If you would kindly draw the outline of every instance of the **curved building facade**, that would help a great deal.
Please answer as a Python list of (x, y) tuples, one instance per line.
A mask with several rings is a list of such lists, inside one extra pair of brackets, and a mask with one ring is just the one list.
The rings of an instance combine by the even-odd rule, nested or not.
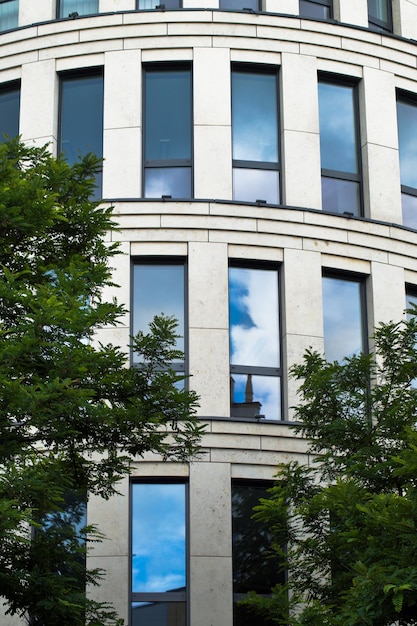
[[(9, 0), (0, 2), (0, 131), (64, 152), (70, 161), (89, 149), (104, 157), (103, 173), (97, 180), (97, 194), (115, 207), (122, 253), (115, 262), (114, 278), (121, 287), (115, 295), (130, 311), (117, 329), (104, 329), (99, 338), (128, 348), (131, 334), (146, 326), (151, 316), (162, 311), (179, 319), (186, 361), (175, 365), (191, 375), (190, 385), (200, 396), (199, 416), (207, 425), (202, 456), (189, 466), (166, 463), (151, 455), (133, 462), (131, 477), (111, 501), (89, 500), (88, 522), (98, 523), (108, 539), (91, 552), (90, 564), (107, 569), (107, 577), (95, 595), (113, 603), (129, 626), (243, 626), (253, 622), (234, 608), (234, 601), (251, 585), (263, 592), (268, 575), (261, 572), (249, 583), (239, 566), (251, 503), (273, 479), (278, 462), (305, 458), (305, 445), (289, 428), (298, 389), (287, 373), (310, 346), (323, 351), (329, 359), (340, 359), (358, 350), (372, 349), (372, 328), (379, 322), (402, 318), (407, 301), (417, 293), (417, 5), (410, 0), (262, 0), (189, 0), (170, 0), (161, 5), (133, 0)], [(4, 617), (2, 624), (20, 624), (16, 618)]]

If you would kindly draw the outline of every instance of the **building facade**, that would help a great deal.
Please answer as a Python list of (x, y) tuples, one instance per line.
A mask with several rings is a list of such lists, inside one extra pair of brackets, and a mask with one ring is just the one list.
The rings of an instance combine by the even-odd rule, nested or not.
[[(115, 295), (130, 310), (117, 329), (103, 329), (99, 338), (125, 347), (130, 360), (129, 338), (159, 312), (176, 315), (184, 341), (185, 361), (174, 366), (191, 374), (190, 385), (200, 396), (199, 418), (207, 425), (202, 456), (189, 466), (166, 463), (151, 455), (135, 460), (130, 478), (110, 502), (90, 499), (87, 521), (99, 524), (108, 539), (91, 551), (90, 565), (107, 569), (107, 576), (95, 597), (112, 602), (129, 626), (244, 626), (254, 622), (234, 607), (234, 599), (252, 585), (262, 592), (270, 575), (259, 566), (259, 577), (249, 583), (240, 569), (241, 538), (250, 531), (249, 506), (272, 480), (279, 462), (306, 458), (304, 441), (295, 437), (290, 427), (298, 389), (287, 373), (309, 346), (324, 351), (328, 359), (340, 359), (360, 349), (372, 349), (372, 328), (379, 322), (402, 318), (407, 302), (417, 291), (417, 5), (412, 0), (236, 0), (153, 0), (3, 0), (0, 4), (0, 131), (38, 145), (49, 144), (53, 153), (64, 151), (70, 161), (91, 150), (104, 157), (103, 173), (97, 180), (97, 194), (114, 207), (120, 229), (115, 235), (123, 253), (114, 261)], [(5, 616), (0, 623), (12, 626), (21, 622)]]

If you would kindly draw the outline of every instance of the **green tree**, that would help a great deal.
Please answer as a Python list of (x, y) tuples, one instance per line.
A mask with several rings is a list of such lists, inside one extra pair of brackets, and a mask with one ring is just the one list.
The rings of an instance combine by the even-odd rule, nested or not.
[[(375, 355), (357, 355), (341, 363), (329, 363), (317, 352), (307, 351), (301, 364), (293, 368), (293, 374), (300, 383), (301, 402), (296, 408), (296, 431), (308, 439), (309, 463), (292, 462), (280, 466), (276, 484), (256, 509), (256, 517), (269, 527), (277, 538), (285, 528), (286, 536), (285, 545), (276, 540), (272, 556), (288, 567), (288, 583), (275, 587), (270, 598), (262, 598), (253, 594), (245, 603), (268, 614), (276, 623), (294, 626), (384, 626), (417, 624), (417, 388), (417, 321), (414, 317), (397, 323), (382, 324), (375, 331)], [(288, 616), (282, 617), (283, 606)]]
[(87, 599), (85, 585), (98, 584), (103, 572), (85, 570), (86, 540), (99, 540), (98, 530), (83, 524), (83, 502), (89, 492), (108, 498), (116, 491), (117, 481), (129, 471), (129, 461), (153, 450), (165, 459), (187, 462), (197, 450), (202, 430), (196, 418), (197, 396), (177, 383), (183, 378), (168, 366), (182, 354), (176, 349), (176, 321), (170, 318), (156, 317), (147, 335), (139, 334), (134, 340), (134, 348), (141, 356), (141, 368), (127, 368), (125, 352), (121, 348), (93, 341), (96, 330), (117, 324), (124, 307), (102, 300), (103, 288), (112, 284), (110, 263), (118, 248), (104, 239), (114, 228), (110, 210), (91, 200), (95, 175), (102, 163), (91, 154), (69, 167), (63, 158), (54, 159), (45, 148), (28, 147), (17, 141), (0, 144), (0, 592), (9, 613), (23, 616), (42, 626), (96, 626), (119, 623), (110, 606)]

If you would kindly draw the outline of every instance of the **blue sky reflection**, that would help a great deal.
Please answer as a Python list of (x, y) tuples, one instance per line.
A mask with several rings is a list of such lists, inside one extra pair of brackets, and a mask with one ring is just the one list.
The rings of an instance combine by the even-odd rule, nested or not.
[(363, 351), (362, 311), (361, 300), (361, 282), (333, 277), (323, 277), (323, 307), (325, 355), (328, 361), (337, 361), (341, 362), (346, 358)]
[(319, 88), (320, 147), (321, 151), (321, 168), (349, 173), (358, 173), (358, 167), (356, 145), (355, 114), (354, 107), (354, 87), (349, 85), (333, 84), (320, 81)]

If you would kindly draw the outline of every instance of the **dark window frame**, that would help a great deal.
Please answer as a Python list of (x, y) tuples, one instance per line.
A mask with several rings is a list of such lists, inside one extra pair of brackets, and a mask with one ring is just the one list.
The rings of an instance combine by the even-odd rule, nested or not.
[[(147, 199), (159, 199), (145, 195), (146, 173), (146, 169), (156, 169), (181, 167), (190, 169), (190, 196), (181, 197), (167, 196), (163, 195), (159, 198), (166, 199), (185, 200), (189, 200), (194, 198), (194, 143), (193, 139), (194, 135), (193, 102), (193, 67), (191, 62), (171, 63), (161, 62), (143, 64), (142, 69), (142, 126), (143, 130), (142, 145), (142, 198)], [(146, 91), (146, 77), (148, 73), (155, 72), (163, 72), (188, 71), (190, 80), (190, 118), (189, 122), (190, 130), (190, 159), (146, 160), (146, 135), (147, 131)]]
[[(60, 15), (63, 11), (64, 5), (65, 0), (57, 0), (57, 19), (71, 19), (70, 16), (72, 14), (64, 15)], [(97, 1), (97, 11), (92, 12), (80, 13), (79, 14), (77, 10), (74, 12), (78, 13), (79, 18), (80, 17), (90, 15), (95, 15), (99, 14), (99, 0), (95, 0)], [(80, 2), (83, 0), (79, 0)]]
[[(165, 603), (186, 602), (186, 622), (187, 626), (190, 624), (190, 496), (189, 481), (188, 477), (174, 477), (156, 476), (154, 477), (138, 477), (131, 479), (129, 486), (129, 594), (129, 619), (128, 623), (131, 624), (132, 607), (134, 602)], [(185, 509), (184, 513), (185, 533), (185, 578), (186, 582), (185, 591), (171, 592), (132, 592), (133, 580), (132, 572), (133, 566), (133, 489), (136, 484), (163, 485), (171, 484), (178, 485), (184, 485), (185, 491)]]
[[(261, 203), (282, 205), (282, 159), (280, 107), (280, 80), (279, 67), (274, 65), (232, 62), (231, 67), (231, 81), (234, 73), (258, 75), (262, 74), (274, 76), (276, 87), (276, 119), (278, 160), (276, 163), (267, 161), (257, 161), (233, 159), (232, 155), (232, 174), (235, 169), (255, 169), (263, 171), (268, 170), (277, 172), (279, 178), (277, 191), (278, 199), (278, 203), (270, 203), (266, 202), (261, 198), (254, 200)], [(231, 83), (232, 129), (233, 127), (233, 84)], [(233, 199), (237, 202), (245, 202), (242, 200), (235, 200), (234, 195), (234, 188), (233, 190)], [(233, 144), (232, 146), (232, 152), (233, 154)]]
[[(183, 338), (184, 342), (184, 361), (180, 363), (178, 362), (169, 364), (173, 371), (187, 376), (189, 371), (189, 341), (188, 296), (188, 261), (187, 257), (179, 256), (147, 256), (133, 256), (131, 259), (131, 289), (130, 326), (133, 335), (135, 310), (134, 303), (134, 270), (135, 266), (145, 265), (166, 266), (179, 266), (183, 268), (184, 284), (183, 302), (184, 308), (184, 334)], [(130, 361), (132, 366), (140, 368), (140, 363), (134, 363), (134, 356), (133, 346), (131, 346), (130, 353)], [(188, 380), (187, 377), (184, 382), (185, 388), (187, 388)]]
[[(388, 20), (381, 20), (375, 16), (371, 14), (368, 9), (368, 16), (369, 28), (375, 30), (382, 32), (389, 33), (393, 33), (393, 25), (392, 4), (391, 0), (386, 0), (388, 16)], [(369, 0), (368, 1), (368, 8), (369, 6)]]
[[(231, 335), (230, 312), (229, 313), (229, 366), (230, 388), (230, 410), (231, 418), (259, 421), (259, 419), (274, 423), (280, 422), (284, 420), (283, 413), (283, 374), (284, 370), (283, 363), (282, 326), (282, 292), (281, 265), (277, 263), (253, 261), (240, 259), (229, 259), (228, 272), (231, 268), (255, 270), (268, 270), (276, 272), (277, 282), (278, 305), (276, 313), (278, 320), (278, 336), (279, 344), (277, 348), (279, 359), (279, 367), (273, 367), (234, 365), (231, 362), (231, 354), (230, 347)], [(280, 403), (278, 407), (279, 419), (269, 419), (261, 414), (253, 418), (249, 418), (242, 415), (234, 414), (232, 408), (233, 403), (232, 384), (233, 374), (240, 375), (265, 376), (269, 376), (277, 379), (278, 385), (280, 392)], [(228, 279), (228, 301), (230, 307), (230, 282)]]
[[(303, 0), (306, 2), (317, 5), (327, 7), (329, 10), (329, 15), (327, 18), (323, 18), (327, 20), (333, 19), (333, 0)], [(299, 7), (299, 15), (301, 18), (308, 19), (321, 19), (319, 18), (314, 18), (306, 15), (301, 12), (300, 8), (300, 4)]]
[[(17, 132), (13, 135), (8, 135), (9, 138), (19, 135), (20, 125), (20, 108), (21, 86), (21, 80), (13, 80), (15, 81), (10, 81), (0, 84), (0, 98), (2, 94), (12, 94), (13, 92), (17, 93), (18, 98), (17, 113)], [(3, 131), (1, 131), (0, 136), (0, 143), (4, 141)]]
[[(369, 326), (368, 317), (367, 294), (367, 283), (368, 275), (356, 272), (351, 272), (332, 268), (322, 267), (322, 278), (331, 278), (343, 281), (355, 283), (359, 284), (359, 299), (361, 318), (361, 325), (360, 325), (362, 336), (362, 352), (366, 354), (369, 353), (370, 346), (369, 343)], [(324, 306), (323, 308), (323, 325), (324, 323)]]
[[(332, 179), (358, 183), (358, 193), (359, 197), (358, 210), (358, 217), (364, 217), (364, 196), (363, 167), (361, 149), (360, 107), (359, 100), (359, 81), (348, 77), (332, 74), (318, 73), (318, 85), (321, 83), (336, 86), (352, 88), (353, 100), (354, 130), (354, 137), (358, 172), (347, 172), (340, 170), (335, 170), (321, 167), (321, 178), (328, 178)], [(322, 208), (323, 212), (335, 213), (344, 216), (345, 212), (341, 213), (337, 211), (327, 211)]]

